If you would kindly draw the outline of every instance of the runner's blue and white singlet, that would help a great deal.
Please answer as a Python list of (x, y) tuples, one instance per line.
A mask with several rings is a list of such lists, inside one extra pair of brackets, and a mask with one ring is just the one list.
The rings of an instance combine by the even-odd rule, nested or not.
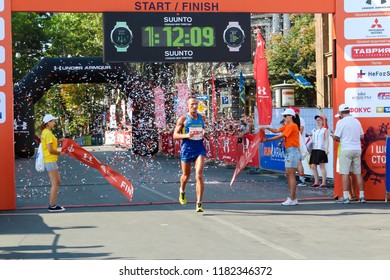
[(203, 134), (204, 122), (201, 115), (199, 113), (197, 120), (193, 119), (187, 114), (185, 115), (186, 119), (185, 124), (183, 128), (185, 135), (191, 131), (195, 132), (194, 137), (182, 139), (181, 150), (180, 154), (181, 156), (181, 160), (185, 162), (190, 162), (195, 161), (198, 156), (206, 156), (206, 150), (203, 143)]

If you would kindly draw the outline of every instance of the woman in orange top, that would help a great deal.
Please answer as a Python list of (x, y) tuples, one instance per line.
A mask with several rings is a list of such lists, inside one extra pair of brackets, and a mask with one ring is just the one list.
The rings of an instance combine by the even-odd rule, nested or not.
[(263, 142), (273, 141), (275, 140), (284, 139), (285, 155), (285, 165), (288, 184), (290, 191), (290, 196), (281, 204), (285, 206), (290, 206), (297, 205), (298, 201), (296, 197), (296, 178), (295, 176), (301, 156), (299, 148), (300, 144), (299, 133), (299, 116), (296, 115), (293, 109), (289, 108), (282, 113), (285, 119), (285, 123), (282, 127), (278, 128), (264, 127), (274, 133), (282, 133), (274, 137), (268, 138), (264, 138)]

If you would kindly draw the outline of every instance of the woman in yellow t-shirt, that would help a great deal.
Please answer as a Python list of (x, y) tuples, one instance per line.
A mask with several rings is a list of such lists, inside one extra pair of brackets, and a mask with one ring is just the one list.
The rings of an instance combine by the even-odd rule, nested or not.
[(274, 137), (268, 138), (264, 138), (262, 142), (265, 142), (277, 140), (284, 139), (285, 153), (285, 166), (288, 185), (290, 192), (290, 196), (281, 204), (285, 206), (290, 206), (297, 205), (298, 201), (296, 197), (296, 180), (295, 173), (296, 173), (301, 156), (299, 148), (300, 144), (299, 116), (295, 114), (294, 109), (288, 108), (281, 114), (284, 116), (285, 124), (279, 128), (263, 127), (274, 133), (281, 133)]
[(41, 141), (44, 158), (45, 169), (48, 173), (50, 179), (51, 185), (49, 203), (48, 212), (60, 212), (65, 210), (65, 208), (56, 204), (59, 185), (60, 185), (60, 178), (57, 161), (59, 155), (63, 155), (66, 153), (61, 151), (61, 152), (57, 150), (59, 140), (53, 134), (51, 130), (55, 127), (57, 118), (49, 114), (44, 116), (42, 125), (41, 126)]

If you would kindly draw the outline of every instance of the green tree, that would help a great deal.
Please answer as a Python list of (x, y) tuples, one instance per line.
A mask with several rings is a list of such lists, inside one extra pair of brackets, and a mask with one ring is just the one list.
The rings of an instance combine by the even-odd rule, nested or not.
[[(314, 15), (310, 14), (293, 14), (290, 18), (292, 26), (289, 34), (277, 34), (273, 35), (267, 45), (267, 50), (266, 54), (268, 61), (269, 76), (271, 85), (283, 83), (284, 81), (294, 83), (294, 81), (288, 72), (290, 70), (295, 73), (299, 73), (314, 85), (316, 79), (315, 56), (315, 30)], [(315, 90), (312, 88), (303, 88), (301, 87), (296, 90), (296, 96), (297, 104), (309, 106), (315, 103)]]
[(47, 13), (21, 13), (12, 13), (12, 31), (13, 53), (13, 78), (14, 82), (20, 81), (27, 73), (30, 69), (36, 65), (44, 54), (46, 49), (48, 46), (48, 40), (44, 31), (45, 25), (49, 20), (50, 22), (51, 14)]
[(96, 56), (102, 56), (103, 50), (102, 14), (98, 13), (57, 13), (52, 16), (45, 26), (44, 32), (49, 41), (50, 46), (46, 52), (46, 56), (57, 57), (61, 57)]
[[(94, 119), (97, 113), (101, 113), (103, 110), (102, 106), (105, 94), (105, 85), (89, 84), (64, 84), (60, 85), (55, 85), (36, 103), (35, 108), (37, 120), (40, 120), (45, 113), (51, 113), (59, 117), (63, 134), (80, 135), (84, 133), (90, 133), (94, 123)], [(69, 57), (92, 56), (102, 56), (103, 43), (102, 24), (102, 15), (98, 13), (56, 13), (51, 16), (50, 20), (46, 21), (43, 30), (43, 37), (47, 39), (44, 55), (47, 57)], [(39, 122), (35, 125), (39, 126)]]

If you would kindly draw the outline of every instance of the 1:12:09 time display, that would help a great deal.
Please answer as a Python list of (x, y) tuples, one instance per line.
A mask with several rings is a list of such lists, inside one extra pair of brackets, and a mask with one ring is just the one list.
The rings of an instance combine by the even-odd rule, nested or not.
[(202, 27), (194, 26), (185, 27), (181, 26), (165, 26), (161, 27), (151, 26), (142, 27), (142, 46), (145, 47), (215, 47), (215, 37), (214, 28), (209, 26), (200, 26)]

